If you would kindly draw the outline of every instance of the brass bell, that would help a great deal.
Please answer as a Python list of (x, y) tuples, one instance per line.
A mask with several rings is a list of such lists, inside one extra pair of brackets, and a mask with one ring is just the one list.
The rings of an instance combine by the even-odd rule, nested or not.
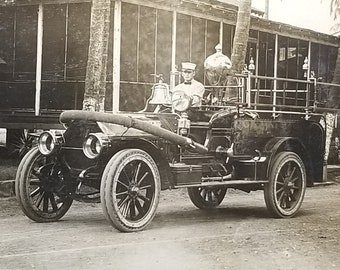
[(158, 83), (154, 85), (152, 89), (152, 94), (150, 99), (149, 104), (164, 105), (169, 105), (173, 104), (171, 102), (169, 86), (165, 83)]

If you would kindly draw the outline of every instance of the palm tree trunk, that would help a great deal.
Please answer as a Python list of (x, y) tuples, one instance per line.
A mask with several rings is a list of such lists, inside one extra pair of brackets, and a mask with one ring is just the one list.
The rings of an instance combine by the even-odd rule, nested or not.
[(90, 33), (89, 49), (85, 82), (85, 91), (83, 103), (83, 110), (94, 111), (104, 111), (106, 83), (106, 68), (108, 49), (108, 43), (110, 19), (110, 8), (111, 0), (92, 0), (91, 14)]
[(249, 35), (250, 21), (251, 10), (251, 6), (252, 0), (240, 0), (239, 3), (235, 33), (233, 41), (233, 47), (231, 57), (232, 68), (230, 73), (231, 75), (227, 77), (226, 85), (232, 87), (227, 87), (226, 91), (228, 94), (224, 96), (224, 100), (228, 100), (237, 96), (235, 85), (236, 84), (235, 77), (231, 74), (241, 74), (244, 69), (247, 47)]
[(252, 0), (241, 0), (239, 6), (236, 25), (235, 34), (233, 42), (233, 49), (231, 57), (231, 61), (233, 65), (233, 71), (236, 73), (241, 73), (244, 67), (249, 33), (250, 22), (251, 6)]

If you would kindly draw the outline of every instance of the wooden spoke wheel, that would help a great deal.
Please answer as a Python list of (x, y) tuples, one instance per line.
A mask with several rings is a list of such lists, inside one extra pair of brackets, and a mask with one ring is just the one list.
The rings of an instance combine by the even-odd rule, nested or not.
[(268, 210), (272, 216), (284, 218), (294, 216), (298, 211), (301, 206), (304, 196), (306, 188), (306, 174), (304, 164), (297, 154), (290, 152), (280, 152), (275, 158), (272, 164), (270, 175), (269, 183), (265, 186), (264, 193), (266, 205)]
[(150, 155), (144, 151), (139, 149), (125, 149), (115, 154), (108, 163), (103, 173), (101, 185), (101, 202), (104, 214), (111, 224), (117, 229), (123, 232), (130, 232), (142, 230), (151, 222), (155, 214), (159, 202), (160, 186), (160, 177), (157, 165)]
[(56, 164), (50, 162), (48, 157), (42, 155), (37, 148), (33, 148), (24, 157), (18, 167), (15, 186), (17, 199), (21, 208), (27, 217), (37, 222), (47, 222), (56, 221), (63, 217), (69, 209), (73, 201), (65, 190), (64, 176), (61, 170), (57, 168)]
[(188, 188), (188, 192), (190, 199), (195, 206), (200, 209), (209, 209), (214, 208), (220, 205), (224, 198), (227, 190), (227, 188), (223, 187), (191, 187), (193, 188)]

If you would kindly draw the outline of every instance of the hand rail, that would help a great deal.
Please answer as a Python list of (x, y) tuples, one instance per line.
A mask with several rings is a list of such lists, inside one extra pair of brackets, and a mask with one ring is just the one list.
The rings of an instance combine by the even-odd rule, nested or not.
[[(320, 101), (319, 99), (321, 91), (327, 91), (330, 89), (321, 89), (321, 87), (339, 87), (340, 92), (340, 85), (332, 83), (319, 82), (314, 78), (306, 80), (253, 75), (249, 73), (246, 77), (242, 76), (242, 79), (245, 79), (244, 87), (240, 89), (239, 97), (241, 97), (239, 104), (239, 106), (258, 113), (272, 113), (272, 117), (274, 118), (281, 114), (305, 115), (306, 120), (312, 115), (317, 115), (321, 112), (328, 112), (337, 113), (339, 109), (320, 107)], [(281, 83), (272, 83), (276, 81)]]

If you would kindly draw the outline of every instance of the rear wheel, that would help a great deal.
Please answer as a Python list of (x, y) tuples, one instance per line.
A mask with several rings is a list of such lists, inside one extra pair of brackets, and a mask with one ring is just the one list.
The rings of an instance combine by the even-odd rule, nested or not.
[(269, 183), (265, 186), (264, 195), (267, 208), (272, 216), (282, 218), (295, 216), (302, 204), (306, 188), (306, 174), (304, 164), (297, 154), (290, 152), (280, 152), (275, 158), (271, 169)]
[(160, 177), (157, 165), (150, 155), (144, 151), (139, 149), (125, 149), (115, 154), (107, 164), (103, 174), (101, 188), (101, 202), (104, 214), (111, 224), (117, 229), (123, 232), (130, 232), (142, 230), (151, 222), (155, 214), (159, 202), (160, 186)]
[(63, 171), (57, 165), (50, 161), (48, 157), (42, 155), (37, 148), (32, 148), (25, 156), (22, 160), (18, 168), (15, 186), (17, 199), (21, 208), (27, 217), (37, 222), (50, 222), (58, 220), (66, 214), (70, 207), (73, 201), (68, 195), (64, 179)]
[(227, 188), (223, 187), (190, 187), (192, 188), (188, 188), (188, 194), (190, 198), (190, 199), (195, 206), (200, 209), (209, 209), (214, 208), (220, 205), (224, 198), (227, 190)]

